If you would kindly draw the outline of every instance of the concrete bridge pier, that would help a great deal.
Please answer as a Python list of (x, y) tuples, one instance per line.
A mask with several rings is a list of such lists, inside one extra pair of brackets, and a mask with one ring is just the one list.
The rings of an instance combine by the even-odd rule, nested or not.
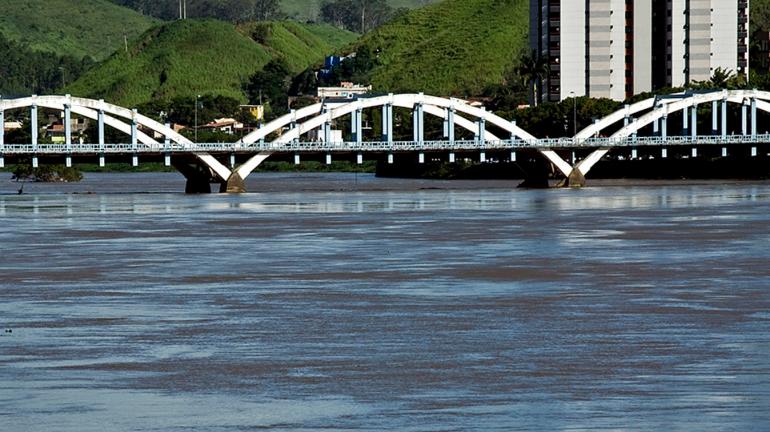
[(224, 182), (207, 166), (194, 157), (174, 157), (171, 162), (175, 169), (177, 169), (186, 179), (185, 193), (190, 194), (207, 194), (212, 192), (211, 183), (221, 183), (220, 191), (224, 192), (228, 185), (230, 180)]
[(571, 172), (569, 176), (559, 184), (560, 187), (581, 188), (586, 186), (586, 179), (583, 173), (576, 166)]
[(544, 157), (535, 157), (533, 165), (528, 165), (529, 169), (525, 173), (525, 180), (517, 186), (520, 188), (545, 189), (550, 188), (550, 179), (553, 177), (556, 170), (550, 160)]

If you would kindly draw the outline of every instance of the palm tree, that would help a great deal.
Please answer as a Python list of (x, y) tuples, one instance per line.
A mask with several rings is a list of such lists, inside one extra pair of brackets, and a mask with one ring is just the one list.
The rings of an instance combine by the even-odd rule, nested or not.
[(526, 83), (528, 87), (531, 104), (534, 106), (538, 106), (538, 87), (549, 71), (549, 67), (547, 63), (542, 57), (538, 55), (536, 51), (532, 49), (531, 53), (522, 56), (520, 62), (518, 69), (518, 73)]

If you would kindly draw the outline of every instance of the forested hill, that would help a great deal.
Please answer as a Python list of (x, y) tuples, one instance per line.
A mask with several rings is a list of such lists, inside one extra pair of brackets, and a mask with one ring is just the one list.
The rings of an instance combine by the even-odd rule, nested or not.
[[(212, 18), (229, 21), (259, 20), (287, 18), (302, 21), (318, 21), (323, 0), (186, 0), (187, 16), (191, 18)], [(108, 0), (114, 3), (128, 7), (147, 15), (169, 20), (179, 17), (179, 0)], [(382, 3), (393, 9), (421, 7), (439, 0), (364, 0), (370, 3), (369, 7), (377, 7), (376, 3)], [(341, 8), (353, 9), (361, 0), (327, 0), (327, 3), (337, 1)]]
[(249, 78), (272, 59), (282, 57), (295, 74), (312, 64), (321, 61), (325, 55), (354, 40), (357, 35), (327, 26), (304, 24), (293, 22), (278, 22), (244, 25), (238, 29), (230, 23), (212, 20), (182, 20), (164, 24), (145, 33), (125, 52), (120, 50), (106, 61), (84, 75), (65, 89), (69, 93), (89, 97), (102, 98), (123, 106), (136, 106), (152, 100), (168, 100), (180, 97), (193, 98), (197, 95), (221, 95), (245, 101), (243, 88)]
[(353, 51), (365, 47), (377, 56), (376, 66), (369, 74), (375, 89), (391, 92), (416, 91), (442, 95), (480, 95), (487, 85), (500, 83), (505, 75), (518, 66), (520, 53), (527, 49), (529, 0), (445, 0), (407, 13), (365, 35), (348, 50)]
[(118, 47), (123, 46), (126, 39), (130, 41), (158, 23), (157, 19), (141, 15), (134, 11), (114, 4), (107, 0), (0, 0), (0, 32), (8, 39), (20, 43), (31, 50), (51, 53), (56, 56), (69, 56), (80, 59), (88, 55), (98, 61), (111, 55)]

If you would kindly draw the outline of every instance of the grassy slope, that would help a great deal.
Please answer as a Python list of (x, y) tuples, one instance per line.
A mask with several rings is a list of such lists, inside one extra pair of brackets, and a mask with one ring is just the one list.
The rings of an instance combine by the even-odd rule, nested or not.
[(427, 93), (442, 95), (468, 95), (479, 94), (486, 85), (500, 82), (504, 73), (517, 65), (519, 52), (527, 46), (529, 0), (446, 0), (411, 12), (364, 36), (352, 49), (364, 44), (374, 52), (380, 49), (380, 65), (373, 70), (372, 83), (376, 89), (395, 92), (408, 91), (423, 91)]
[[(281, 0), (281, 8), (288, 16), (303, 20), (315, 20), (319, 13), (321, 0)], [(405, 7), (412, 8), (420, 7), (438, 0), (388, 0), (388, 3), (395, 8)]]
[[(85, 75), (65, 90), (71, 94), (104, 99), (125, 106), (132, 106), (155, 99), (168, 99), (199, 94), (225, 95), (244, 100), (242, 89), (243, 83), (275, 56), (284, 56), (296, 72), (321, 59), (324, 55), (353, 40), (354, 35), (321, 26), (313, 26), (287, 22), (273, 23), (273, 32), (264, 47), (243, 34), (249, 34), (245, 25), (240, 32), (231, 24), (210, 20), (188, 20), (167, 23), (144, 34), (128, 53), (119, 51), (101, 65)], [(326, 42), (322, 37), (328, 37), (333, 43)]]
[(0, 0), (2, 6), (0, 14), (0, 31), (10, 39), (27, 43), (32, 49), (72, 55), (78, 58), (88, 55), (100, 60), (107, 57), (123, 44), (124, 33), (130, 41), (157, 23), (154, 19), (143, 16), (129, 9), (118, 6), (105, 0)]

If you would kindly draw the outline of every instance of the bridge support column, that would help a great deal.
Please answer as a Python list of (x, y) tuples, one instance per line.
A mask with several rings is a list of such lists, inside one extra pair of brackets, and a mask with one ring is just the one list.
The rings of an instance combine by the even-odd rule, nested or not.
[(697, 120), (697, 115), (698, 105), (696, 104), (691, 107), (690, 113), (691, 117), (691, 122), (690, 126), (691, 136), (694, 140), (696, 138), (698, 133)]
[(756, 98), (752, 98), (751, 101), (751, 135), (753, 139), (756, 139), (757, 135), (757, 102)]
[(744, 103), (741, 107), (741, 127), (742, 135), (744, 136), (748, 135), (748, 106)]
[(726, 139), (728, 133), (727, 128), (728, 127), (727, 122), (727, 101), (723, 100), (721, 103), (721, 135), (723, 139)]
[(722, 157), (727, 157), (728, 155), (728, 151), (727, 147), (722, 147), (722, 149), (721, 153)]
[(455, 110), (451, 108), (446, 108), (446, 115), (444, 137), (449, 141), (450, 145), (453, 145), (455, 140)]
[(387, 159), (388, 164), (393, 164), (394, 162), (394, 157), (393, 153), (388, 153), (387, 158)]
[(327, 153), (325, 157), (326, 166), (327, 165), (331, 165), (332, 163), (332, 157), (331, 153)]
[[(290, 114), (292, 115), (292, 119), (289, 126), (290, 130), (292, 131), (296, 129), (298, 125), (297, 122), (296, 114), (296, 110), (291, 109)], [(292, 143), (295, 144), (299, 141), (298, 137), (294, 139), (292, 139)], [(260, 145), (264, 143), (264, 139), (260, 139)], [(262, 128), (261, 122), (258, 128)]]
[(661, 150), (661, 157), (662, 159), (666, 159), (667, 157), (667, 148), (663, 147)]
[(132, 166), (137, 168), (138, 164), (138, 156), (137, 152), (138, 146), (138, 126), (137, 117), (138, 113), (136, 108), (132, 110), (131, 129), (131, 146), (133, 154), (132, 159)]
[[(477, 127), (476, 140), (479, 145), (483, 145), (486, 140), (485, 134), (486, 130), (486, 121), (484, 117), (477, 119)], [(485, 107), (481, 109), (485, 111)]]
[[(65, 166), (69, 168), (72, 166), (72, 160), (71, 156), (72, 146), (72, 140), (71, 133), (72, 135), (71, 124), (71, 107), (69, 103), (65, 103), (64, 106), (64, 126), (65, 142), (66, 150), (67, 154), (65, 160)], [(69, 99), (70, 95), (65, 95)]]
[(331, 145), (332, 136), (331, 135), (331, 122), (327, 120), (327, 121), (324, 122), (323, 127), (323, 139), (325, 144), (327, 145)]
[(631, 159), (633, 160), (637, 159), (638, 155), (637, 149), (635, 148), (633, 148), (631, 154)]
[[(165, 151), (164, 158), (164, 165), (167, 167), (171, 166), (171, 152), (170, 141), (171, 143), (170, 137), (166, 135), (164, 138), (164, 147)], [(165, 126), (170, 129), (172, 126), (168, 123), (166, 123)]]
[(698, 155), (698, 151), (697, 147), (693, 147), (691, 150), (691, 156), (692, 158), (696, 158)]
[(301, 164), (301, 160), (300, 155), (299, 153), (295, 153), (294, 156), (294, 165), (299, 165)]
[(417, 103), (414, 107), (412, 112), (413, 116), (413, 140), (415, 143), (422, 144), (424, 140), (424, 109), (422, 103)]
[(393, 105), (390, 103), (383, 105), (382, 120), (382, 135), (383, 133), (382, 141), (392, 145), (393, 141)]
[(418, 156), (418, 160), (419, 164), (424, 164), (425, 162), (425, 154), (423, 152), (419, 152)]
[(236, 157), (235, 153), (231, 153), (229, 159), (230, 167), (232, 170), (235, 166), (236, 162)]
[[(30, 127), (31, 139), (31, 143), (33, 148), (33, 152), (37, 153), (38, 141), (38, 131), (39, 133), (38, 124), (38, 108), (36, 104), (33, 104), (30, 109)], [(36, 167), (37, 157), (35, 154), (33, 157), (33, 166)]]
[(756, 157), (757, 155), (757, 148), (756, 146), (752, 146), (751, 149), (751, 157)]
[(456, 157), (456, 156), (454, 152), (450, 152), (449, 155), (449, 163), (455, 163)]
[(712, 130), (711, 134), (714, 136), (717, 135), (718, 131), (718, 102), (716, 101), (712, 101)]
[(653, 122), (653, 135), (655, 136), (659, 136), (660, 130), (660, 121), (659, 119), (655, 119)]
[(511, 151), (510, 156), (510, 162), (516, 162), (517, 160), (517, 156), (516, 151)]
[(624, 116), (624, 127), (629, 125), (631, 122), (630, 109), (630, 105), (626, 104), (624, 107), (625, 111), (626, 109), (626, 113)]
[(356, 134), (355, 139), (356, 143), (360, 146), (363, 142), (364, 137), (363, 136), (364, 131), (363, 130), (363, 110), (360, 108), (355, 111), (356, 113)]
[[(99, 109), (97, 114), (98, 132), (99, 158), (99, 166), (104, 168), (105, 164), (105, 139), (104, 118), (105, 114), (103, 109)], [(104, 103), (104, 100), (99, 100), (100, 105)]]
[(682, 136), (686, 136), (689, 135), (689, 108), (685, 107), (682, 112)]
[(667, 116), (663, 116), (661, 119), (661, 134), (663, 141), (667, 140)]
[(357, 155), (356, 160), (356, 161), (358, 165), (362, 165), (363, 163), (363, 154), (359, 152)]
[(486, 161), (486, 153), (483, 151), (481, 151), (480, 154), (480, 163), (485, 163)]

